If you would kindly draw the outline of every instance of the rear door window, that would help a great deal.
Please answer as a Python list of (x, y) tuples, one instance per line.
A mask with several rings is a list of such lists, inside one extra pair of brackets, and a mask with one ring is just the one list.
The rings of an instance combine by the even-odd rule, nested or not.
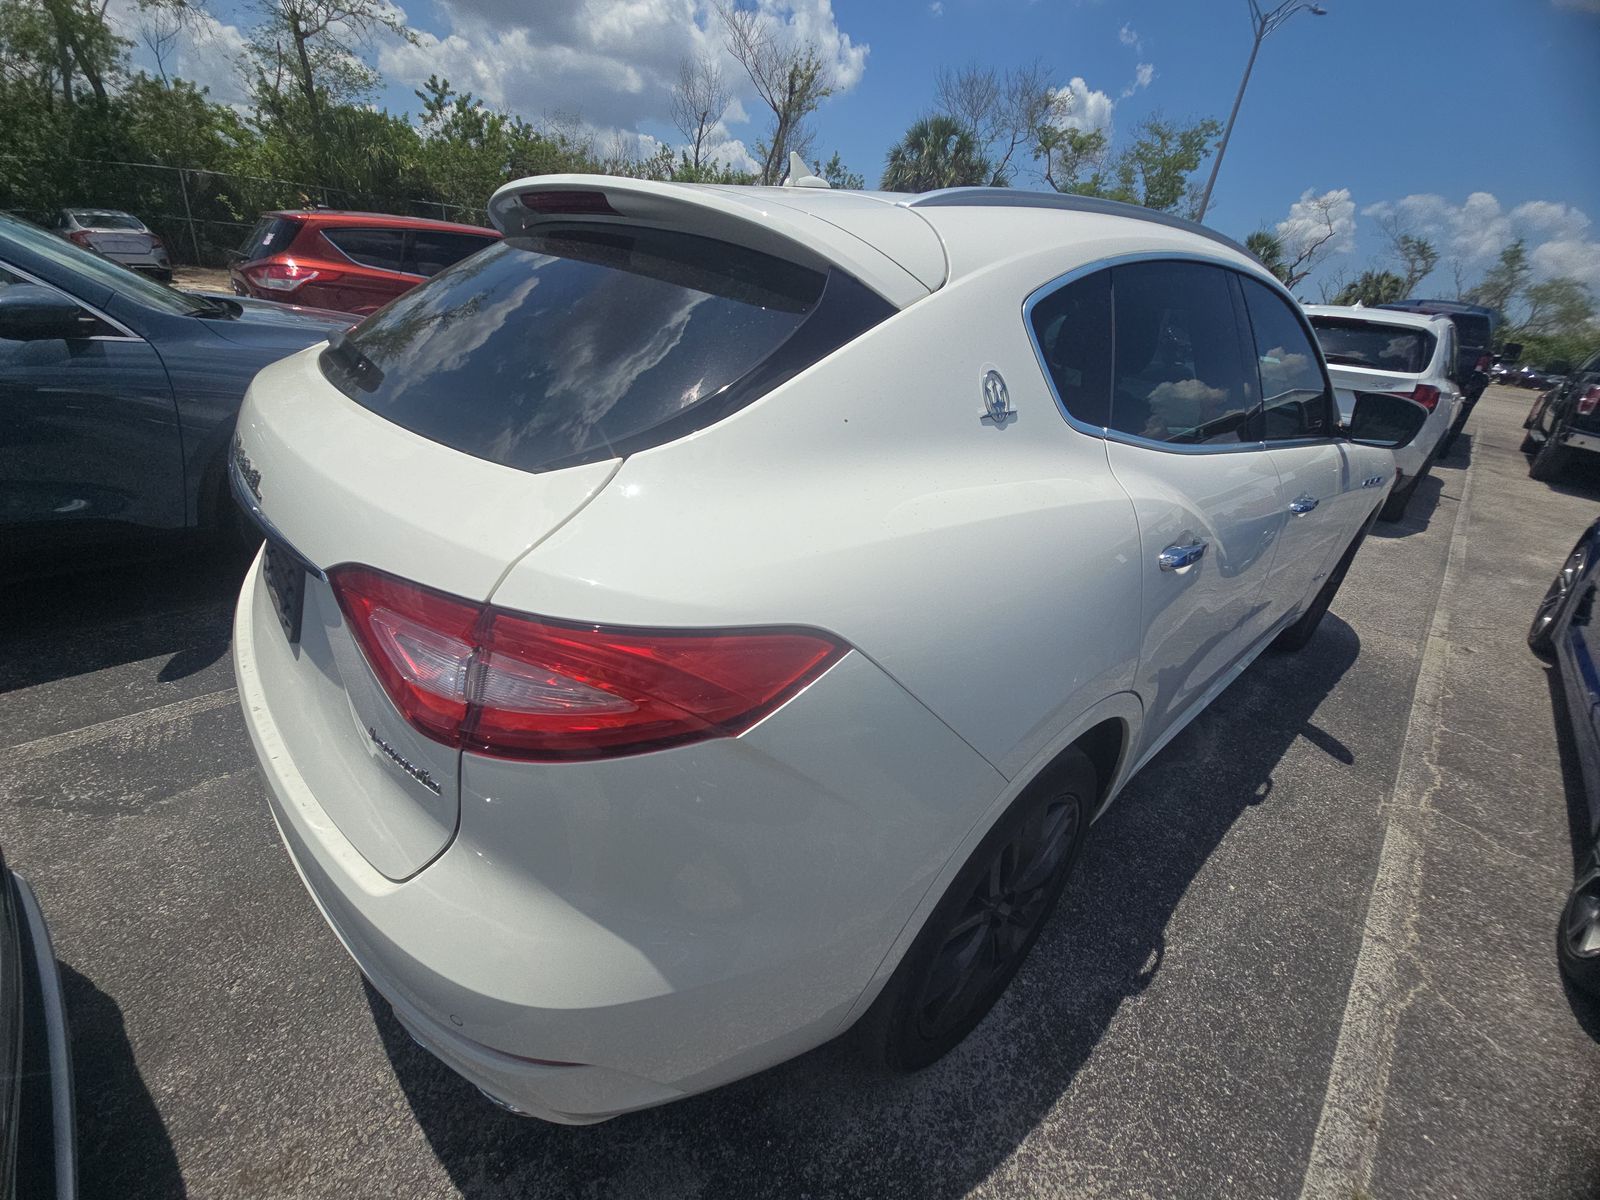
[(1331, 364), (1408, 374), (1421, 374), (1432, 360), (1436, 344), (1435, 336), (1426, 329), (1410, 326), (1387, 325), (1380, 322), (1338, 317), (1314, 316), (1312, 323), (1327, 361)]
[(376, 269), (402, 273), (405, 254), (406, 231), (401, 230), (339, 228), (324, 228), (321, 234), (342, 253), (356, 263)]
[(1030, 317), (1040, 355), (1062, 406), (1074, 419), (1096, 427), (1106, 427), (1110, 420), (1112, 345), (1112, 310), (1111, 271), (1103, 270), (1060, 287), (1034, 304)]
[(616, 225), (571, 225), (496, 242), (394, 301), (322, 354), (323, 374), (352, 400), (419, 435), (487, 460), (530, 471), (600, 460), (666, 442), (748, 403), (889, 315), (893, 307), (844, 273), (815, 270), (738, 246), (689, 234)]
[(1247, 372), (1242, 350), (1241, 316), (1234, 305), (1228, 271), (1192, 262), (1142, 262), (1113, 267), (1114, 357), (1110, 428), (1151, 441), (1183, 445), (1226, 445), (1260, 441), (1259, 406), (1252, 371)]
[(1249, 318), (1263, 407), (1263, 436), (1268, 442), (1333, 436), (1338, 422), (1334, 400), (1316, 348), (1299, 317), (1284, 298), (1256, 280), (1240, 275), (1238, 279)]
[(411, 235), (405, 267), (406, 272), (429, 278), (466, 257), (486, 247), (494, 239), (484, 236), (423, 229), (414, 231)]

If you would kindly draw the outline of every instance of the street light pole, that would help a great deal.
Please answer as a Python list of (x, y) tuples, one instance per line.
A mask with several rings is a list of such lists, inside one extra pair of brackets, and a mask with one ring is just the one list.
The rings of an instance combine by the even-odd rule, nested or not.
[(1209, 205), (1214, 187), (1261, 44), (1264, 38), (1301, 10), (1308, 11), (1317, 16), (1326, 15), (1326, 10), (1321, 5), (1300, 0), (1288, 0), (1264, 14), (1256, 0), (1249, 0), (1253, 29), (1252, 48), (1210, 173), (1200, 201), (1197, 221), (1203, 221)]

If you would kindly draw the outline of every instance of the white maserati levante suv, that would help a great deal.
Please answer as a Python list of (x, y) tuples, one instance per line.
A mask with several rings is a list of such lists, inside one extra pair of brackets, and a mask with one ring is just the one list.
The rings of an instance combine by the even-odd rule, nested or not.
[(555, 1121), (585, 1123), (707, 1089), (791, 1057), (852, 1027), (891, 1067), (919, 1067), (951, 1049), (990, 1009), (1041, 932), (1094, 820), (1129, 777), (1270, 643), (1291, 650), (1310, 638), (1395, 476), (1390, 446), (1415, 431), (1413, 402), (1376, 395), (1343, 426), (1313, 333), (1293, 301), (1246, 252), (1198, 226), (1100, 201), (977, 188), (908, 196), (560, 176), (509, 184), (490, 203), (505, 238), (395, 301), (355, 330), (261, 372), (240, 415), (231, 477), (268, 537), (237, 607), (235, 654), (242, 701), (282, 837), (311, 894), (362, 970), (419, 1042), (506, 1107)]

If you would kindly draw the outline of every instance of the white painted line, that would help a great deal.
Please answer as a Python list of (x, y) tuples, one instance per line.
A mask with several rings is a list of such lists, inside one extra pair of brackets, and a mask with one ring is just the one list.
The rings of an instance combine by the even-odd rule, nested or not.
[(232, 687), (144, 710), (73, 730), (51, 735), (0, 750), (0, 767), (12, 766), (107, 740), (119, 739), (130, 749), (145, 748), (144, 742), (169, 740), (174, 726), (202, 713), (237, 703), (237, 690)]
[(1384, 840), (1364, 922), (1363, 933), (1302, 1189), (1301, 1200), (1345, 1200), (1370, 1193), (1399, 1022), (1414, 993), (1402, 976), (1405, 963), (1415, 942), (1424, 860), (1424, 828), (1438, 782), (1437, 747), (1442, 728), (1441, 709), (1449, 656), (1448, 638), (1453, 606), (1466, 565), (1473, 468), (1469, 463), (1452, 525), (1450, 550), (1424, 648), (1396, 778), (1389, 804)]

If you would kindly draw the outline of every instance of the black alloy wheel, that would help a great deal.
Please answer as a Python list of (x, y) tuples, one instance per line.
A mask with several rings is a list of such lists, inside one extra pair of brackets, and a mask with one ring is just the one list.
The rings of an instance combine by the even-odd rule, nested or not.
[(991, 1009), (1026, 958), (1057, 902), (1081, 847), (1098, 793), (1095, 768), (1080, 750), (1067, 751), (1012, 806), (986, 836), (950, 886), (862, 1025), (870, 1053), (896, 1069), (913, 1070), (929, 1065), (959, 1043)]
[(1572, 550), (1562, 568), (1555, 577), (1536, 610), (1527, 638), (1530, 650), (1538, 657), (1547, 662), (1554, 661), (1553, 628), (1571, 588), (1583, 570), (1587, 556), (1587, 539), (1580, 541)]
[(1558, 956), (1562, 969), (1570, 980), (1589, 994), (1600, 998), (1600, 871), (1592, 871), (1579, 879), (1573, 888), (1563, 909), (1558, 930)]

